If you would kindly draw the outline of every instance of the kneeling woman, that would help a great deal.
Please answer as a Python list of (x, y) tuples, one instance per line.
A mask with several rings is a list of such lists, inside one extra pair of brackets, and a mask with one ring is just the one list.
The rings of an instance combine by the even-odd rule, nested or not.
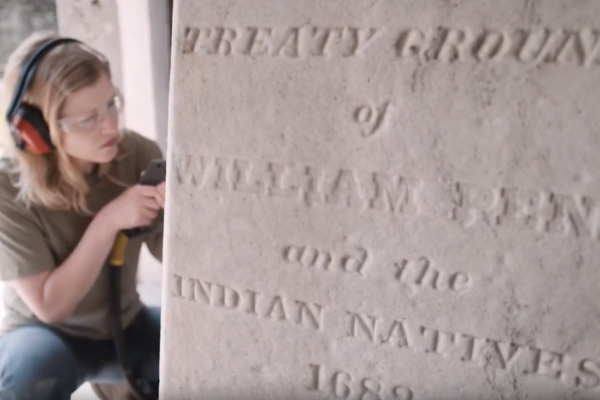
[[(108, 399), (104, 383), (124, 382), (124, 377), (117, 359), (112, 338), (109, 310), (109, 285), (107, 259), (118, 231), (136, 227), (147, 227), (147, 233), (128, 242), (122, 273), (121, 314), (125, 343), (133, 373), (156, 398), (160, 333), (160, 309), (145, 307), (136, 290), (137, 265), (140, 249), (144, 241), (156, 259), (162, 259), (162, 222), (165, 188), (138, 185), (140, 175), (151, 160), (163, 157), (156, 143), (136, 133), (122, 129), (120, 123), (121, 99), (111, 80), (110, 68), (104, 57), (80, 42), (59, 40), (55, 36), (35, 34), (23, 42), (11, 55), (5, 68), (2, 88), (4, 109), (14, 126), (11, 133), (8, 121), (2, 124), (3, 153), (0, 159), (0, 279), (4, 282), (5, 317), (0, 328), (0, 398), (15, 400), (68, 400), (76, 389), (87, 380), (98, 384), (94, 388), (101, 397)], [(38, 113), (31, 112), (31, 107), (37, 107)], [(29, 70), (29, 79), (22, 79)]]

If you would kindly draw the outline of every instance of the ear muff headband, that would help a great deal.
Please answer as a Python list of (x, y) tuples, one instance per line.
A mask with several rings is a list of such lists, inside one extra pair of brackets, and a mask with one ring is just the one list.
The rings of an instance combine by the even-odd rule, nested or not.
[[(35, 74), (36, 68), (41, 58), (52, 49), (61, 44), (73, 42), (81, 42), (72, 38), (60, 38), (49, 41), (36, 50), (24, 64), (21, 69), (20, 74), (14, 89), (13, 94), (6, 113), (6, 119), (15, 143), (19, 149), (24, 150), (25, 144), (23, 139), (19, 134), (18, 130), (15, 126), (14, 118), (17, 111), (21, 108), (20, 116), (25, 118), (27, 123), (38, 132), (43, 132), (38, 130), (41, 121), (31, 121), (26, 117), (31, 114), (31, 108), (37, 108), (27, 104), (22, 103), (23, 96), (30, 84)], [(40, 136), (39, 141), (43, 140)]]

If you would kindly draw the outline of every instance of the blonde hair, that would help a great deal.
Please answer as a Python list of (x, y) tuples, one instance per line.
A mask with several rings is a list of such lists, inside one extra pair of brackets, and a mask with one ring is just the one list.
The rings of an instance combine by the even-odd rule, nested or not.
[[(61, 111), (68, 96), (74, 92), (95, 83), (104, 73), (111, 77), (110, 67), (106, 59), (92, 49), (79, 43), (63, 43), (44, 55), (42, 60), (38, 62), (33, 79), (22, 99), (40, 108), (49, 127), (51, 139), (57, 150), (46, 154), (38, 155), (19, 150), (12, 139), (7, 123), (0, 124), (2, 130), (0, 143), (10, 159), (15, 178), (19, 199), (25, 202), (27, 206), (35, 205), (50, 209), (74, 209), (79, 212), (89, 213), (86, 198), (89, 188), (84, 175), (62, 149), (62, 133), (57, 122)], [(50, 32), (39, 32), (33, 34), (21, 43), (10, 56), (5, 66), (2, 93), (2, 110), (5, 115), (22, 66), (34, 51), (47, 42), (60, 37)], [(116, 180), (110, 176), (115, 162), (122, 157), (121, 153), (116, 159), (109, 163), (100, 165), (96, 172), (101, 179)]]

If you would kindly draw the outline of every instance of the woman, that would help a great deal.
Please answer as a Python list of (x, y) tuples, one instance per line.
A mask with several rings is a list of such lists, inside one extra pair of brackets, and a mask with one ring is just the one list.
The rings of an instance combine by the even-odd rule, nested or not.
[[(117, 360), (111, 334), (107, 258), (118, 232), (128, 228), (147, 227), (146, 233), (129, 241), (122, 273), (121, 304), (125, 343), (134, 374), (147, 389), (157, 390), (160, 323), (160, 310), (142, 305), (136, 290), (136, 271), (140, 248), (144, 242), (157, 260), (162, 258), (162, 216), (165, 200), (164, 184), (154, 187), (138, 185), (140, 176), (150, 160), (163, 157), (155, 142), (120, 127), (120, 96), (112, 83), (109, 66), (104, 57), (81, 43), (71, 42), (56, 45), (38, 61), (32, 83), (26, 89), (23, 100), (40, 108), (54, 149), (43, 154), (20, 150), (4, 122), (2, 129), (5, 150), (0, 160), (0, 278), (4, 283), (5, 318), (0, 326), (0, 398), (13, 400), (66, 399), (84, 382), (123, 382), (124, 378)], [(3, 107), (7, 108), (24, 61), (36, 50), (56, 36), (34, 34), (20, 45), (9, 58), (4, 72)], [(106, 386), (98, 385), (94, 390), (106, 398)]]

